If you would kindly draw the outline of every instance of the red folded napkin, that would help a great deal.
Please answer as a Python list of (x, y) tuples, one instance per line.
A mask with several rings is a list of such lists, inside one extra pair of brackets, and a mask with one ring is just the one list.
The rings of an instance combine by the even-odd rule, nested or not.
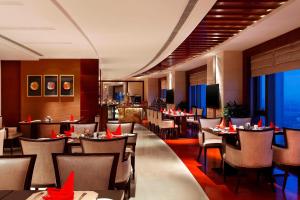
[(261, 119), (259, 120), (257, 125), (259, 126), (257, 127), (262, 127), (262, 120)]
[(235, 130), (232, 124), (232, 122), (229, 122), (229, 132), (235, 132)]
[(27, 122), (31, 123), (32, 119), (31, 115), (28, 115), (27, 118)]
[(72, 113), (70, 116), (70, 121), (74, 121), (74, 115)]
[(269, 128), (275, 128), (275, 126), (273, 122), (271, 121), (269, 126), (271, 127)]
[(121, 135), (122, 134), (121, 125), (119, 125), (115, 132), (112, 134), (117, 135)]
[(64, 184), (62, 188), (61, 189), (53, 188), (47, 188), (47, 196), (44, 196), (43, 199), (46, 200), (73, 200), (74, 198), (74, 173), (72, 170), (71, 172)]
[(161, 107), (160, 110), (161, 114), (163, 111), (163, 109)]
[(223, 128), (222, 129), (226, 127), (224, 118), (222, 118), (222, 120), (219, 126), (219, 128)]
[(181, 112), (181, 110), (182, 109), (178, 108), (178, 112)]
[(183, 112), (184, 112), (185, 115), (186, 113), (186, 109), (185, 108)]
[(53, 129), (51, 132), (51, 138), (53, 139), (57, 138), (57, 134)]
[(109, 128), (107, 128), (106, 131), (106, 137), (110, 139), (111, 137), (112, 139), (112, 134)]
[(70, 131), (64, 131), (65, 136), (70, 137), (71, 137), (72, 132)]
[(191, 108), (189, 113), (192, 114), (193, 114), (193, 110)]

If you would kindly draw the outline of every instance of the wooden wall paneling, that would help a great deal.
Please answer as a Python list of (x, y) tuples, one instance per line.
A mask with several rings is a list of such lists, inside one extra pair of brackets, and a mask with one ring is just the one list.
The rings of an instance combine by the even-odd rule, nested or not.
[(20, 70), (21, 62), (19, 61), (1, 61), (1, 84), (2, 102), (1, 100), (3, 122), (3, 126), (18, 126), (18, 122), (20, 121), (20, 112), (21, 114), (20, 105)]
[[(47, 115), (51, 116), (55, 120), (64, 120), (69, 119), (71, 113), (76, 119), (80, 119), (80, 60), (76, 59), (43, 59), (38, 61), (21, 61), (21, 120), (26, 120), (28, 115), (31, 115), (33, 120), (36, 119), (44, 119)], [(74, 75), (74, 97), (43, 97), (27, 97), (27, 81), (26, 79), (28, 74), (34, 75), (36, 74), (40, 75), (53, 74), (65, 74)]]
[(80, 114), (84, 121), (89, 122), (94, 122), (94, 118), (98, 113), (98, 101), (99, 83), (98, 79), (99, 69), (99, 64), (97, 59), (83, 59), (81, 60), (80, 61), (80, 90), (81, 88), (80, 97)]

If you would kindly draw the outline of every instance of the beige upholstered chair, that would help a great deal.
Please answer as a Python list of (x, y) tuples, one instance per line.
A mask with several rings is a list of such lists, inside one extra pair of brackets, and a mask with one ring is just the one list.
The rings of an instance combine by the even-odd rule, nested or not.
[(286, 145), (284, 147), (273, 145), (273, 160), (277, 166), (285, 171), (284, 180), (282, 188), (282, 190), (285, 190), (288, 174), (289, 170), (291, 172), (296, 172), (298, 176), (298, 180), (300, 184), (299, 178), (300, 180), (300, 144), (300, 130), (298, 129), (284, 129), (284, 135)]
[(137, 140), (137, 133), (133, 133), (133, 134), (128, 135), (128, 138), (126, 148), (126, 152), (130, 153), (131, 157), (131, 163), (133, 171), (133, 178), (135, 178), (135, 151)]
[(233, 118), (229, 119), (231, 120), (232, 125), (236, 125), (237, 127), (241, 126), (245, 126), (246, 123), (251, 123), (251, 118), (250, 117), (248, 118)]
[(118, 163), (119, 155), (118, 153), (102, 154), (96, 153), (94, 154), (53, 154), (53, 160), (55, 171), (57, 186), (60, 187), (65, 182), (71, 171), (74, 171), (74, 190), (84, 191), (89, 190), (113, 190), (114, 186), (117, 168)]
[(221, 118), (201, 118), (199, 119), (200, 123), (200, 130), (198, 134), (198, 138), (200, 147), (198, 156), (197, 160), (200, 160), (201, 158), (202, 149), (204, 149), (204, 169), (206, 170), (207, 150), (209, 148), (217, 148), (221, 151), (220, 152), (222, 158), (222, 137), (218, 136), (215, 135), (206, 131), (202, 130), (202, 128), (213, 128), (220, 124)]
[(116, 130), (120, 124), (121, 126), (122, 133), (133, 133), (134, 125), (133, 123), (108, 123), (106, 124), (107, 128), (108, 128), (112, 131), (116, 131)]
[(125, 190), (130, 191), (130, 178), (131, 164), (131, 160), (130, 153), (125, 153), (128, 137), (117, 137), (119, 138), (108, 139), (94, 140), (96, 139), (81, 138), (81, 143), (83, 150), (84, 153), (119, 153), (119, 158), (115, 183), (121, 187), (123, 187), (127, 186)]
[(6, 132), (5, 141), (9, 143), (11, 154), (13, 153), (13, 146), (14, 140), (15, 140), (22, 136), (22, 133), (21, 133), (17, 131), (17, 127), (7, 127), (5, 128)]
[(6, 135), (6, 133), (5, 129), (1, 129), (0, 132), (0, 156), (4, 155), (3, 154), (4, 146), (4, 139)]
[[(249, 130), (237, 129), (239, 141), (238, 142), (239, 146), (234, 146), (227, 143), (225, 147), (224, 162), (235, 168), (239, 169), (240, 171), (243, 169), (268, 170), (270, 177), (272, 177), (272, 161), (273, 155), (272, 144), (274, 131), (273, 129), (257, 130)], [(236, 192), (238, 190), (240, 179), (240, 172), (238, 178), (238, 183), (236, 188)], [(226, 171), (224, 171), (224, 179), (226, 175)]]
[(94, 123), (89, 123), (91, 124), (71, 124), (69, 125), (74, 127), (74, 132), (78, 134), (88, 134), (92, 135), (96, 130), (96, 125), (98, 124)]
[(170, 135), (171, 134), (172, 134), (176, 136), (176, 131), (178, 127), (178, 125), (176, 125), (174, 120), (172, 119), (163, 119), (163, 114), (160, 112), (158, 112), (157, 115), (158, 115), (157, 122), (159, 129), (159, 134), (162, 138), (166, 139), (167, 137), (168, 131)]
[(27, 155), (25, 156), (0, 156), (0, 190), (29, 190), (30, 188), (32, 175), (35, 162), (36, 158), (36, 155)]
[(22, 149), (23, 154), (26, 155), (36, 154), (37, 156), (32, 179), (32, 187), (39, 187), (56, 185), (55, 177), (52, 159), (52, 153), (61, 153), (65, 152), (66, 138), (52, 139), (36, 139), (20, 138), (20, 141)]
[(60, 124), (41, 124), (37, 127), (39, 127), (38, 134), (39, 132), (39, 138), (51, 138), (51, 134), (53, 130), (56, 133), (60, 133)]

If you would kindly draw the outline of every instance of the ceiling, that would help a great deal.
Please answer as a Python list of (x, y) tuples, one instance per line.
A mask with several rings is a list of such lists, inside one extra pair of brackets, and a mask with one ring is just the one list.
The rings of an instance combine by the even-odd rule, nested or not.
[(121, 1), (113, 0), (106, 1), (92, 0), (87, 1), (79, 0), (0, 0), (0, 60), (29, 60), (59, 58), (93, 58), (100, 59), (100, 65), (104, 79), (121, 79), (128, 78), (136, 72), (148, 70), (162, 61), (176, 49), (196, 27), (214, 4), (217, 0), (163, 0), (125, 0)]
[[(187, 38), (167, 57), (161, 62), (154, 67), (142, 73), (135, 74), (138, 76), (151, 74), (162, 71), (191, 59), (202, 55), (218, 45), (239, 34), (245, 29), (250, 26), (257, 23), (271, 13), (277, 8), (286, 3), (287, 0), (254, 0), (250, 1), (244, 0), (218, 0), (204, 18)], [(241, 44), (248, 39), (240, 41)], [(251, 40), (255, 41), (252, 36), (250, 36)], [(278, 23), (273, 25), (278, 26)]]

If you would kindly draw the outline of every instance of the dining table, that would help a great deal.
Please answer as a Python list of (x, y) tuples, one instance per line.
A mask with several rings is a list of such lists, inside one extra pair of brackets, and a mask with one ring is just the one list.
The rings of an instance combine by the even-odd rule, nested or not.
[[(24, 191), (5, 190), (0, 190), (0, 200), (25, 200), (31, 198), (29, 199), (40, 200), (42, 199), (42, 195), (38, 197), (38, 193), (42, 191), (22, 190)], [(98, 199), (104, 199), (123, 200), (125, 195), (125, 194), (124, 190), (98, 190), (93, 192), (96, 192), (98, 195)], [(74, 198), (74, 200), (86, 200), (88, 199), (83, 197), (83, 198), (80, 197), (77, 199)], [(36, 198), (34, 196), (33, 198), (30, 196), (34, 194), (37, 193)]]
[(70, 124), (76, 124), (80, 122), (80, 119), (75, 119), (73, 120), (65, 120), (59, 121), (53, 120), (49, 121), (41, 120), (23, 121), (19, 122), (19, 126), (22, 133), (23, 133), (23, 137), (26, 137), (34, 139), (39, 138), (39, 126), (42, 124), (47, 124), (51, 125), (58, 124), (60, 125), (60, 132), (62, 133), (65, 131), (70, 129)]
[(195, 114), (191, 113), (188, 113), (177, 111), (172, 112), (164, 111), (163, 114), (166, 118), (173, 119), (174, 119), (174, 122), (178, 125), (179, 129), (179, 136), (182, 137), (188, 137), (187, 130), (187, 118), (190, 117), (195, 117)]

